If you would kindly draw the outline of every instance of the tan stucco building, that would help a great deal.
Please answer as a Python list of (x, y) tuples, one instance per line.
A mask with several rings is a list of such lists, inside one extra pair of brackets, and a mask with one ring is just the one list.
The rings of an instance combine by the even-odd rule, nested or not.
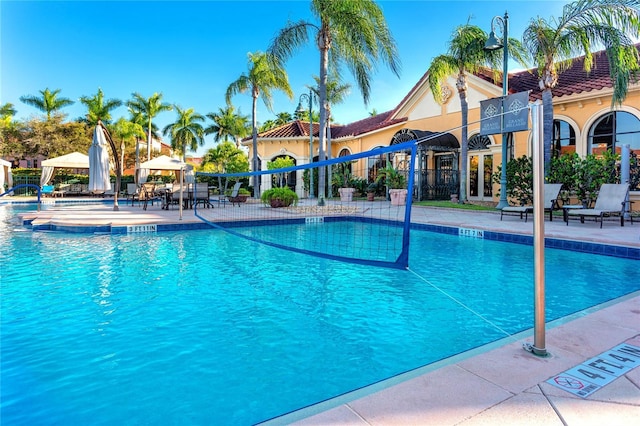
[[(459, 150), (461, 135), (461, 106), (454, 79), (450, 78), (444, 86), (442, 104), (435, 101), (429, 88), (425, 73), (394, 109), (347, 125), (332, 125), (331, 130), (331, 157), (366, 151), (432, 132), (447, 132), (424, 151), (423, 165), (429, 170), (450, 169), (454, 173), (458, 172), (461, 161), (466, 161), (468, 169), (467, 194), (470, 201), (498, 202), (498, 186), (490, 181), (489, 174), (496, 171), (502, 160), (502, 135), (480, 136), (480, 101), (502, 96), (502, 86), (486, 74), (467, 75), (468, 128), (469, 150), (467, 157), (461, 160)], [(620, 152), (621, 144), (629, 144), (633, 153), (640, 156), (640, 81), (629, 85), (627, 98), (622, 105), (612, 107), (612, 88), (606, 54), (597, 54), (594, 66), (590, 73), (584, 73), (582, 58), (576, 60), (571, 68), (560, 74), (558, 86), (553, 90), (554, 116), (554, 150), (561, 153), (576, 152), (581, 156), (591, 153), (599, 153), (608, 148)], [(260, 134), (258, 140), (258, 153), (263, 171), (268, 162), (279, 156), (288, 155), (299, 165), (310, 163), (309, 123), (296, 121)], [(536, 74), (532, 70), (509, 74), (509, 93), (530, 91), (529, 99), (532, 103), (542, 97)], [(509, 140), (508, 151), (509, 159), (531, 154), (531, 131), (515, 132)], [(313, 155), (317, 160), (318, 153), (317, 124), (313, 125), (314, 138)], [(424, 194), (423, 198), (446, 198), (436, 190)], [(305, 196), (300, 177), (295, 187), (300, 196)], [(640, 188), (633, 188), (632, 199), (640, 199)], [(249, 158), (253, 158), (251, 138), (243, 142), (250, 149)], [(640, 208), (640, 203), (636, 202), (635, 209)]]

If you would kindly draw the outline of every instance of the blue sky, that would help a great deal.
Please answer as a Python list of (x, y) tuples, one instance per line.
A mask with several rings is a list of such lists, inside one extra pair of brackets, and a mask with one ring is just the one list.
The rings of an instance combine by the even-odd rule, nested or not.
[[(60, 95), (74, 100), (76, 104), (63, 110), (71, 120), (86, 114), (85, 106), (77, 100), (82, 96), (93, 96), (101, 87), (106, 97), (128, 101), (134, 91), (148, 98), (155, 92), (161, 92), (165, 101), (186, 108), (191, 107), (204, 115), (225, 106), (224, 94), (228, 85), (247, 70), (247, 52), (266, 51), (274, 35), (290, 20), (312, 19), (309, 1), (85, 1), (55, 1), (1, 0), (0, 5), (0, 104), (11, 102), (18, 111), (17, 118), (25, 118), (41, 112), (19, 101), (21, 95), (37, 95), (46, 88), (61, 89)], [(559, 16), (566, 1), (483, 1), (379, 0), (398, 48), (402, 69), (399, 79), (381, 63), (373, 77), (370, 103), (366, 107), (355, 83), (346, 102), (332, 107), (335, 121), (343, 124), (365, 118), (372, 109), (382, 112), (394, 108), (425, 72), (433, 58), (446, 51), (446, 44), (456, 26), (469, 22), (490, 31), (492, 17), (509, 12), (509, 36), (519, 38), (530, 19), (538, 16), (548, 19)], [(287, 70), (295, 98), (291, 100), (279, 93), (275, 93), (272, 114), (260, 100), (257, 119), (260, 123), (273, 118), (275, 113), (283, 111), (294, 112), (300, 96), (319, 73), (319, 53), (313, 44), (309, 44), (287, 63)], [(245, 115), (251, 114), (251, 98), (249, 93), (235, 96), (232, 103)], [(176, 118), (176, 112), (164, 112), (155, 119), (161, 129)], [(207, 136), (205, 146), (196, 153), (201, 154), (213, 146), (212, 136)], [(124, 106), (114, 112), (114, 119), (128, 115)], [(345, 82), (353, 83), (345, 68)]]

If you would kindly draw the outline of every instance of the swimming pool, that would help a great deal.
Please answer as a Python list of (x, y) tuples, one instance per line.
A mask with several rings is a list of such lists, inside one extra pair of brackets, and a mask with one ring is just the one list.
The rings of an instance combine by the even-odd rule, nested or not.
[[(12, 232), (6, 225), (0, 234), (2, 322), (1, 338), (2, 420), (8, 424), (106, 424), (129, 423), (253, 424), (505, 337), (499, 328), (514, 334), (533, 325), (532, 247), (425, 232), (413, 232), (410, 265), (415, 273), (354, 265), (306, 256), (252, 243), (220, 231), (165, 232), (156, 234), (83, 236), (57, 233)], [(547, 281), (547, 320), (552, 320), (640, 289), (637, 261), (550, 249), (546, 251)], [(433, 286), (460, 300), (496, 325), (491, 325), (456, 304)]]

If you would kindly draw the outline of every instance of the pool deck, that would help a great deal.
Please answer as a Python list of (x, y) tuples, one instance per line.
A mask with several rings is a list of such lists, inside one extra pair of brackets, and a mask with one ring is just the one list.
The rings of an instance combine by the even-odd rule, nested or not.
[[(623, 343), (640, 347), (640, 291), (547, 325), (545, 348), (549, 356), (536, 356), (523, 349), (523, 343), (533, 343), (533, 329), (511, 338), (482, 347), (392, 379), (272, 420), (267, 424), (326, 425), (491, 425), (501, 423), (507, 425), (622, 425), (637, 424), (640, 413), (640, 367), (632, 369), (584, 399), (546, 382), (547, 381)], [(191, 210), (185, 210), (180, 221), (177, 210), (166, 211), (154, 206), (145, 211), (138, 207), (126, 206), (122, 199), (119, 211), (113, 211), (113, 205), (79, 205), (59, 207), (29, 214), (34, 222), (54, 222), (72, 226), (104, 225), (121, 226), (144, 224), (184, 224), (201, 222)], [(533, 220), (525, 221), (516, 216), (505, 216), (501, 222), (499, 212), (413, 207), (412, 222), (527, 235), (533, 234)], [(606, 221), (602, 229), (593, 220), (582, 223), (573, 220), (568, 226), (558, 217), (552, 222), (545, 220), (545, 236), (569, 241), (584, 241), (626, 247), (640, 248), (640, 224), (626, 222), (622, 228), (617, 221)], [(640, 365), (640, 357), (628, 356), (630, 365)], [(640, 281), (640, 261), (637, 274)]]

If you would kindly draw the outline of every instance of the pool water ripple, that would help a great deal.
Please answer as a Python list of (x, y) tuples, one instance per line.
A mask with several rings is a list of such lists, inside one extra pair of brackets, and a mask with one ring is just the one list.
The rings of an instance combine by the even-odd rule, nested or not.
[[(2, 312), (2, 419), (9, 424), (167, 424), (253, 424), (504, 337), (498, 327), (513, 333), (532, 327), (532, 248), (423, 232), (413, 232), (411, 260), (413, 273), (333, 262), (254, 244), (219, 231), (83, 237), (73, 235), (20, 233), (9, 238), (9, 245), (0, 249)], [(556, 318), (640, 289), (637, 262), (548, 249), (547, 254), (548, 319)], [(491, 321), (491, 325), (446, 296), (443, 291)]]

